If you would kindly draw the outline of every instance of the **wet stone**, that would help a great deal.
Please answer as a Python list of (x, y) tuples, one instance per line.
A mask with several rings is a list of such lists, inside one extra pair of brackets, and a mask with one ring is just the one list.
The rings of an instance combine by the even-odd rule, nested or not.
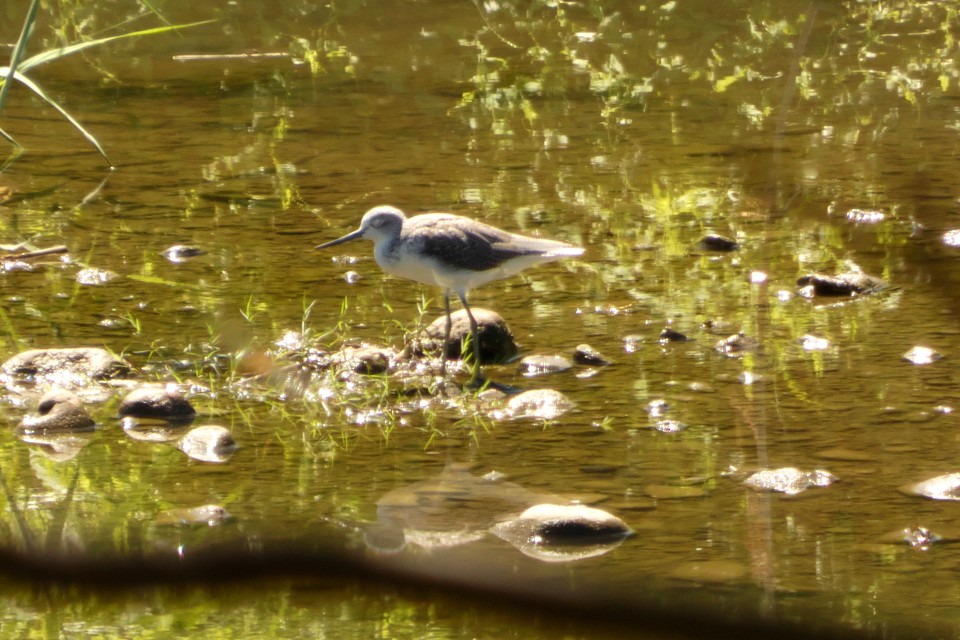
[(624, 347), (624, 352), (629, 354), (637, 351), (643, 346), (644, 338), (642, 335), (635, 334), (631, 334), (623, 337)]
[(646, 411), (650, 416), (657, 417), (664, 415), (669, 409), (669, 403), (665, 400), (661, 398), (657, 398), (649, 401), (646, 406)]
[(520, 535), (535, 544), (556, 544), (585, 543), (609, 540), (621, 540), (631, 534), (632, 530), (619, 518), (600, 509), (581, 505), (538, 504), (530, 507), (517, 517), (500, 523), (494, 527), (500, 535), (509, 530), (512, 535)]
[(783, 468), (762, 470), (755, 473), (744, 481), (745, 485), (756, 490), (778, 492), (790, 495), (796, 495), (811, 487), (827, 487), (838, 479), (835, 476), (824, 470), (803, 471), (794, 467), (785, 467)]
[(168, 260), (174, 263), (182, 263), (192, 258), (201, 256), (205, 253), (200, 247), (178, 244), (169, 247), (160, 253)]
[(930, 546), (938, 542), (944, 541), (943, 537), (924, 526), (916, 525), (890, 532), (880, 537), (880, 542), (891, 544), (905, 544), (915, 549), (923, 551), (929, 549)]
[(651, 420), (651, 427), (663, 433), (677, 433), (687, 428), (687, 424), (676, 420), (666, 419)]
[(85, 386), (95, 381), (113, 378), (130, 373), (131, 367), (102, 348), (86, 348), (36, 349), (23, 352), (5, 361), (0, 368), (5, 375), (13, 378), (22, 379), (40, 384), (56, 385), (61, 387), (74, 388)]
[(922, 346), (915, 346), (903, 354), (902, 359), (916, 365), (922, 365), (931, 364), (942, 359), (943, 355), (936, 351), (930, 348)]
[(177, 447), (190, 458), (200, 461), (218, 463), (226, 462), (236, 451), (238, 446), (231, 432), (227, 428), (217, 425), (207, 425), (193, 428), (179, 440)]
[(664, 344), (672, 342), (682, 342), (690, 340), (686, 335), (675, 330), (672, 327), (668, 326), (661, 331), (659, 338), (660, 344)]
[[(494, 311), (482, 308), (472, 308), (472, 312), (478, 326), (478, 335), (481, 364), (504, 362), (515, 356), (519, 350), (513, 335), (504, 319)], [(406, 355), (417, 357), (440, 353), (446, 326), (446, 316), (441, 316), (435, 320), (415, 339), (408, 345), (405, 351)], [(471, 331), (469, 317), (464, 309), (451, 313), (451, 333), (445, 349), (445, 358), (450, 359), (460, 359), (462, 346), (468, 340)]]
[(883, 221), (886, 216), (882, 211), (876, 210), (866, 210), (856, 208), (848, 210), (845, 216), (847, 220), (855, 224), (875, 224)]
[(573, 365), (571, 361), (559, 355), (531, 355), (523, 358), (520, 362), (520, 370), (523, 375), (529, 377), (562, 372), (571, 369)]
[(117, 413), (123, 417), (129, 416), (134, 417), (156, 418), (180, 420), (194, 418), (196, 411), (189, 401), (180, 391), (172, 387), (143, 387), (135, 389), (126, 395), (121, 402)]
[(746, 353), (755, 351), (760, 344), (757, 340), (743, 333), (737, 333), (720, 340), (716, 343), (715, 348), (718, 352), (722, 353), (730, 357), (738, 357)]
[(827, 339), (808, 334), (803, 336), (798, 340), (802, 348), (806, 351), (819, 351), (828, 349), (830, 345), (829, 341)]
[(57, 389), (49, 392), (40, 399), (36, 414), (24, 416), (20, 424), (19, 432), (26, 435), (58, 431), (62, 432), (89, 431), (94, 429), (95, 423), (77, 396), (69, 391)]
[(611, 361), (604, 357), (594, 348), (587, 344), (580, 344), (575, 349), (573, 356), (574, 362), (581, 365), (602, 366), (610, 365)]
[(698, 246), (701, 250), (719, 252), (731, 252), (739, 249), (739, 244), (731, 238), (715, 234), (708, 234), (699, 241)]
[(345, 348), (341, 354), (343, 363), (355, 373), (367, 375), (377, 375), (385, 373), (389, 370), (392, 352), (383, 348), (371, 346), (363, 346), (355, 348)]
[(948, 231), (943, 234), (943, 242), (947, 245), (953, 247), (960, 247), (960, 229), (954, 229)]
[(797, 285), (801, 288), (799, 292), (803, 297), (850, 297), (877, 292), (886, 287), (886, 283), (881, 279), (861, 272), (853, 271), (835, 275), (811, 274), (797, 279)]
[(903, 486), (899, 489), (904, 493), (924, 497), (935, 500), (956, 501), (960, 500), (960, 473), (951, 473), (933, 477), (923, 481)]

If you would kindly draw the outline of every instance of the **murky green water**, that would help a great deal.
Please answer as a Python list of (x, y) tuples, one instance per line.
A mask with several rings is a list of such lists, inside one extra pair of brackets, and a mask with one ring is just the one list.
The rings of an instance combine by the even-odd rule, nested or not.
[[(120, 389), (90, 407), (100, 427), (74, 456), (62, 461), (16, 437), (15, 427), (37, 400), (32, 394), (8, 393), (0, 453), (4, 501), (0, 542), (31, 557), (106, 558), (86, 582), (51, 585), (34, 565), (3, 582), (0, 630), (11, 637), (156, 636), (430, 638), (604, 636), (665, 624), (690, 635), (727, 633), (723, 624), (782, 623), (798, 635), (825, 629), (890, 637), (957, 636), (960, 617), (956, 504), (901, 494), (907, 483), (957, 471), (957, 249), (944, 235), (958, 226), (958, 2), (929, 3), (555, 3), (287, 3), (281, 8), (164, 6), (175, 24), (214, 16), (216, 24), (122, 43), (38, 69), (31, 75), (100, 139), (115, 171), (55, 112), (16, 86), (0, 122), (28, 150), (0, 175), (14, 196), (0, 207), (0, 244), (68, 245), (70, 260), (51, 258), (0, 273), (2, 359), (35, 347), (106, 346), (137, 367), (143, 380), (179, 381), (206, 422), (229, 426), (242, 448), (224, 465), (193, 462), (171, 445), (133, 440), (115, 418)], [(366, 209), (386, 202), (412, 213), (445, 209), (509, 229), (583, 245), (585, 258), (543, 266), (473, 291), (471, 302), (505, 317), (526, 354), (569, 354), (587, 342), (615, 364), (525, 378), (514, 363), (485, 368), (487, 376), (522, 389), (558, 389), (577, 405), (555, 420), (501, 419), (480, 399), (411, 398), (393, 376), (343, 382), (323, 375), (296, 389), (285, 376), (250, 381), (285, 335), (305, 331), (332, 346), (363, 341), (401, 348), (405, 337), (440, 314), (439, 291), (383, 276), (363, 242), (314, 253), (313, 246), (353, 230)], [(583, 501), (620, 516), (637, 534), (595, 557), (553, 563), (532, 557), (487, 531), (503, 512), (553, 494)], [(876, 295), (813, 302), (797, 294), (800, 275), (849, 271), (854, 265), (892, 285)], [(742, 482), (758, 469), (829, 470), (840, 482), (793, 496), (753, 491)], [(235, 519), (211, 528), (163, 524), (171, 509), (221, 504)], [(59, 24), (102, 30), (120, 18), (60, 8)], [(757, 348), (728, 358), (714, 344), (737, 331), (756, 339)], [(323, 558), (341, 549), (364, 569), (359, 579), (344, 579), (351, 565), (324, 572)], [(914, 548), (889, 534), (924, 526), (944, 539)], [(733, 253), (704, 252), (697, 243), (709, 231), (736, 239)], [(160, 253), (175, 243), (201, 247), (204, 256), (174, 264)], [(932, 347), (945, 358), (919, 367), (901, 358), (914, 345)], [(0, 21), (4, 43), (16, 39), (22, 9), (10, 5)], [(99, 287), (77, 282), (81, 267), (117, 274)], [(45, 14), (32, 53), (52, 44), (52, 19)], [(422, 584), (425, 578), (468, 588), (457, 599)], [(668, 324), (692, 339), (662, 345), (659, 332)], [(597, 628), (583, 614), (600, 610), (617, 625)], [(205, 554), (226, 550), (229, 562), (202, 565)], [(197, 584), (173, 585), (180, 565)], [(268, 576), (271, 557), (285, 576)]]

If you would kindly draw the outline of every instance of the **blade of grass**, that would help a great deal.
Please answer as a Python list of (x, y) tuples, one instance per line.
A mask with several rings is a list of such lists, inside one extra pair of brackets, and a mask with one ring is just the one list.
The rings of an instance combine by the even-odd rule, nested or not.
[(11, 55), (11, 61), (6, 73), (6, 78), (0, 87), (0, 110), (2, 110), (4, 104), (11, 84), (11, 80), (24, 54), (36, 20), (36, 15), (40, 5), (40, 0), (32, 0), (30, 7), (28, 9), (20, 35)]
[(160, 20), (166, 25), (170, 27), (174, 27), (158, 10), (149, 0), (141, 0), (144, 5)]
[(8, 142), (13, 146), (17, 148), (22, 148), (21, 145), (1, 128), (0, 129), (0, 137), (1, 137)]
[(123, 39), (157, 34), (209, 24), (216, 20), (205, 20), (186, 24), (158, 27), (81, 42), (56, 49), (49, 50), (35, 55), (23, 61), (19, 67), (19, 71), (24, 72), (36, 66), (60, 59), (87, 49)]
[[(78, 43), (64, 47), (43, 52), (21, 61), (36, 14), (36, 9), (39, 5), (39, 0), (34, 0), (20, 39), (16, 45), (10, 67), (0, 67), (0, 75), (4, 75), (5, 79), (0, 87), (0, 109), (11, 84), (10, 80), (14, 78), (29, 88), (44, 101), (55, 109), (66, 119), (92, 144), (112, 168), (112, 163), (97, 139), (90, 133), (60, 105), (50, 97), (24, 73), (33, 67), (60, 59), (89, 48), (128, 38), (164, 33), (169, 31), (183, 29), (210, 23), (215, 21), (209, 20), (179, 25), (171, 25), (141, 30), (125, 34), (121, 34)], [(13, 138), (0, 129), (0, 136), (18, 149), (22, 148)]]
[(113, 165), (105, 151), (95, 137), (91, 134), (61, 106), (44, 92), (41, 88), (26, 76), (19, 72), (15, 71), (13, 75), (14, 78), (29, 88), (37, 95), (48, 104), (55, 109), (83, 135), (97, 150), (112, 168)]

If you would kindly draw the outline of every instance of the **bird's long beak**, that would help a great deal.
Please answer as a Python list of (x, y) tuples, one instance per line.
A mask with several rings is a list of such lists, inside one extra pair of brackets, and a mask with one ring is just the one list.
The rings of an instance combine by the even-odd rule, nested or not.
[(315, 250), (323, 249), (341, 244), (353, 240), (362, 238), (363, 234), (363, 229), (357, 229), (357, 230), (339, 238), (319, 245), (315, 247)]

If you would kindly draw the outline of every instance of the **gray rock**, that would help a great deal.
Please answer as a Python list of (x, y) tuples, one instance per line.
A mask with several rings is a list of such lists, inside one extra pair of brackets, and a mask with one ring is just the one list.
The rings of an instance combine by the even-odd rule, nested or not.
[(36, 349), (26, 351), (12, 357), (0, 365), (0, 371), (8, 377), (27, 380), (39, 384), (56, 385), (63, 388), (75, 388), (89, 385), (92, 382), (129, 374), (131, 369), (130, 365), (114, 356), (104, 349), (82, 347), (78, 348)]
[(76, 395), (66, 390), (56, 389), (45, 394), (40, 400), (36, 414), (25, 416), (22, 420), (19, 429), (20, 433), (25, 435), (55, 431), (88, 431), (93, 429), (95, 424), (82, 403)]
[(133, 390), (124, 397), (118, 409), (118, 415), (123, 416), (184, 420), (195, 417), (196, 411), (189, 401), (179, 390), (169, 387), (142, 387)]

